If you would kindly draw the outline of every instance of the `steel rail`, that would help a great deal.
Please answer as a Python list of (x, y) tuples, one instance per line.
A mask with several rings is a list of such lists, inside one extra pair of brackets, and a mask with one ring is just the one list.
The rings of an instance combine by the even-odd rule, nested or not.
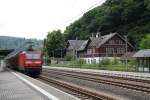
[[(102, 74), (98, 74), (98, 73), (89, 73), (90, 72), (74, 71), (72, 70), (72, 71), (69, 71), (69, 70), (64, 70), (64, 69), (53, 69), (53, 68), (51, 68), (49, 69), (49, 68), (44, 68), (44, 71), (46, 69), (46, 70), (55, 70), (56, 71), (57, 70), (57, 71), (63, 71), (63, 72), (71, 72), (71, 73), (87, 74), (87, 75), (91, 75), (91, 76), (98, 76), (98, 77), (107, 77), (107, 78), (113, 78), (113, 79), (129, 80), (129, 81), (142, 82), (142, 83), (147, 83), (150, 84), (150, 80), (147, 80), (147, 79), (132, 78), (132, 77), (129, 77), (129, 76), (131, 76), (131, 75), (122, 75), (122, 76), (117, 76), (112, 74), (111, 75), (108, 74), (108, 75), (102, 75)], [(127, 77), (128, 76), (128, 77)]]
[(44, 74), (48, 73), (47, 74), (50, 72), (54, 74), (57, 74), (70, 77), (76, 78), (84, 80), (86, 80), (99, 83), (107, 84), (116, 86), (125, 88), (134, 90), (143, 92), (150, 93), (150, 87), (143, 86), (129, 83), (115, 81), (107, 80), (94, 77), (88, 75), (88, 76), (83, 75), (79, 73), (75, 73), (77, 74), (70, 72), (71, 73), (67, 72), (57, 71), (52, 70), (54, 71), (46, 70), (48, 71), (44, 71)]
[(93, 90), (87, 89), (87, 87), (81, 87), (81, 86), (66, 82), (52, 78), (50, 78), (46, 75), (40, 75), (39, 78), (46, 81), (54, 84), (58, 86), (60, 86), (71, 91), (73, 91), (84, 96), (84, 98), (80, 97), (83, 99), (86, 98), (84, 99), (92, 98), (92, 100), (117, 100), (113, 97), (111, 97), (105, 94), (104, 96), (104, 94), (100, 94), (100, 93)]

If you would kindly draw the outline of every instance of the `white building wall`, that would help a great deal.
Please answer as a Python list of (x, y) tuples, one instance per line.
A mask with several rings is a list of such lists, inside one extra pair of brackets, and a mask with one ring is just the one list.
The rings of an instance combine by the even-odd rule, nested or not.
[[(113, 60), (115, 58), (113, 57), (90, 57), (86, 58), (80, 58), (85, 60), (87, 64), (93, 64), (91, 63), (95, 61), (97, 63), (98, 63), (102, 60), (107, 59)], [(116, 59), (119, 59), (121, 57), (116, 57)]]

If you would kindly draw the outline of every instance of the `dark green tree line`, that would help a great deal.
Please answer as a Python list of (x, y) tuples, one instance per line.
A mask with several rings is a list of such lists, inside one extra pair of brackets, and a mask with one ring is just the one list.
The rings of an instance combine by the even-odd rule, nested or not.
[(140, 48), (143, 49), (150, 49), (150, 34), (149, 34), (145, 37), (144, 37), (140, 43)]
[(77, 37), (80, 39), (86, 39), (90, 36), (92, 32), (96, 32), (99, 31), (103, 34), (107, 34), (110, 32), (117, 32), (121, 34), (122, 35), (128, 35), (130, 42), (136, 46), (137, 48), (139, 47), (139, 43), (143, 37), (149, 33), (150, 33), (150, 0), (106, 0), (106, 2), (102, 5), (91, 10), (84, 14), (81, 18), (70, 25), (66, 28), (65, 32), (66, 36), (66, 40), (69, 39), (74, 39)]
[[(86, 13), (79, 19), (73, 23), (69, 25), (63, 33), (59, 30), (48, 32), (47, 38), (44, 40), (45, 48), (50, 58), (51, 57), (53, 56), (60, 57), (60, 50), (65, 47), (65, 41), (69, 40), (70, 39), (77, 39), (75, 38), (82, 39), (88, 39), (89, 35), (90, 37), (92, 32), (101, 32), (101, 35), (109, 34), (111, 32), (117, 32), (121, 34), (122, 35), (127, 35), (129, 40), (137, 49), (141, 47), (142, 43), (144, 44), (143, 39), (144, 38), (149, 34), (150, 34), (150, 0), (106, 0), (106, 2), (100, 6), (97, 7), (91, 10)], [(142, 47), (143, 48), (145, 48), (146, 47)]]

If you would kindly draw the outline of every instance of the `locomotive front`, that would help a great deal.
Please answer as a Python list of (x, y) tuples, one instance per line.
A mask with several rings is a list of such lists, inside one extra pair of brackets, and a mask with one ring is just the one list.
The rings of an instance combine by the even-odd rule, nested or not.
[(42, 52), (40, 51), (26, 51), (24, 54), (24, 68), (26, 73), (33, 74), (40, 74), (40, 73), (42, 69)]

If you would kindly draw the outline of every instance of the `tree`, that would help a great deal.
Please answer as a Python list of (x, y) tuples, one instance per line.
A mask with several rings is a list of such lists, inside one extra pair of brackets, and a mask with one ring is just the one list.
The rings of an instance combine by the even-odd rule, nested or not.
[(143, 49), (150, 49), (150, 35), (149, 33), (146, 37), (141, 40), (140, 44), (140, 48)]
[(100, 6), (97, 7), (87, 12), (78, 20), (68, 26), (64, 32), (65, 34), (66, 40), (71, 39), (75, 39), (77, 36), (79, 40), (80, 39), (87, 39), (90, 35), (91, 37), (91, 33), (99, 31), (101, 32), (101, 35), (103, 35), (107, 34), (111, 32), (117, 32), (121, 34), (122, 35), (128, 35), (128, 38), (131, 44), (133, 44), (138, 48), (140, 48), (136, 46), (139, 46), (139, 43), (143, 37), (144, 36), (145, 38), (146, 34), (144, 33), (150, 33), (150, 16), (150, 0), (106, 0), (106, 2)]
[(65, 43), (64, 35), (62, 34), (60, 30), (55, 30), (51, 32), (48, 32), (48, 33), (47, 37), (45, 41), (46, 43), (45, 42), (45, 47), (49, 57), (54, 57), (52, 56), (56, 57), (60, 57), (63, 55), (60, 55), (64, 53), (62, 53), (64, 49)]

